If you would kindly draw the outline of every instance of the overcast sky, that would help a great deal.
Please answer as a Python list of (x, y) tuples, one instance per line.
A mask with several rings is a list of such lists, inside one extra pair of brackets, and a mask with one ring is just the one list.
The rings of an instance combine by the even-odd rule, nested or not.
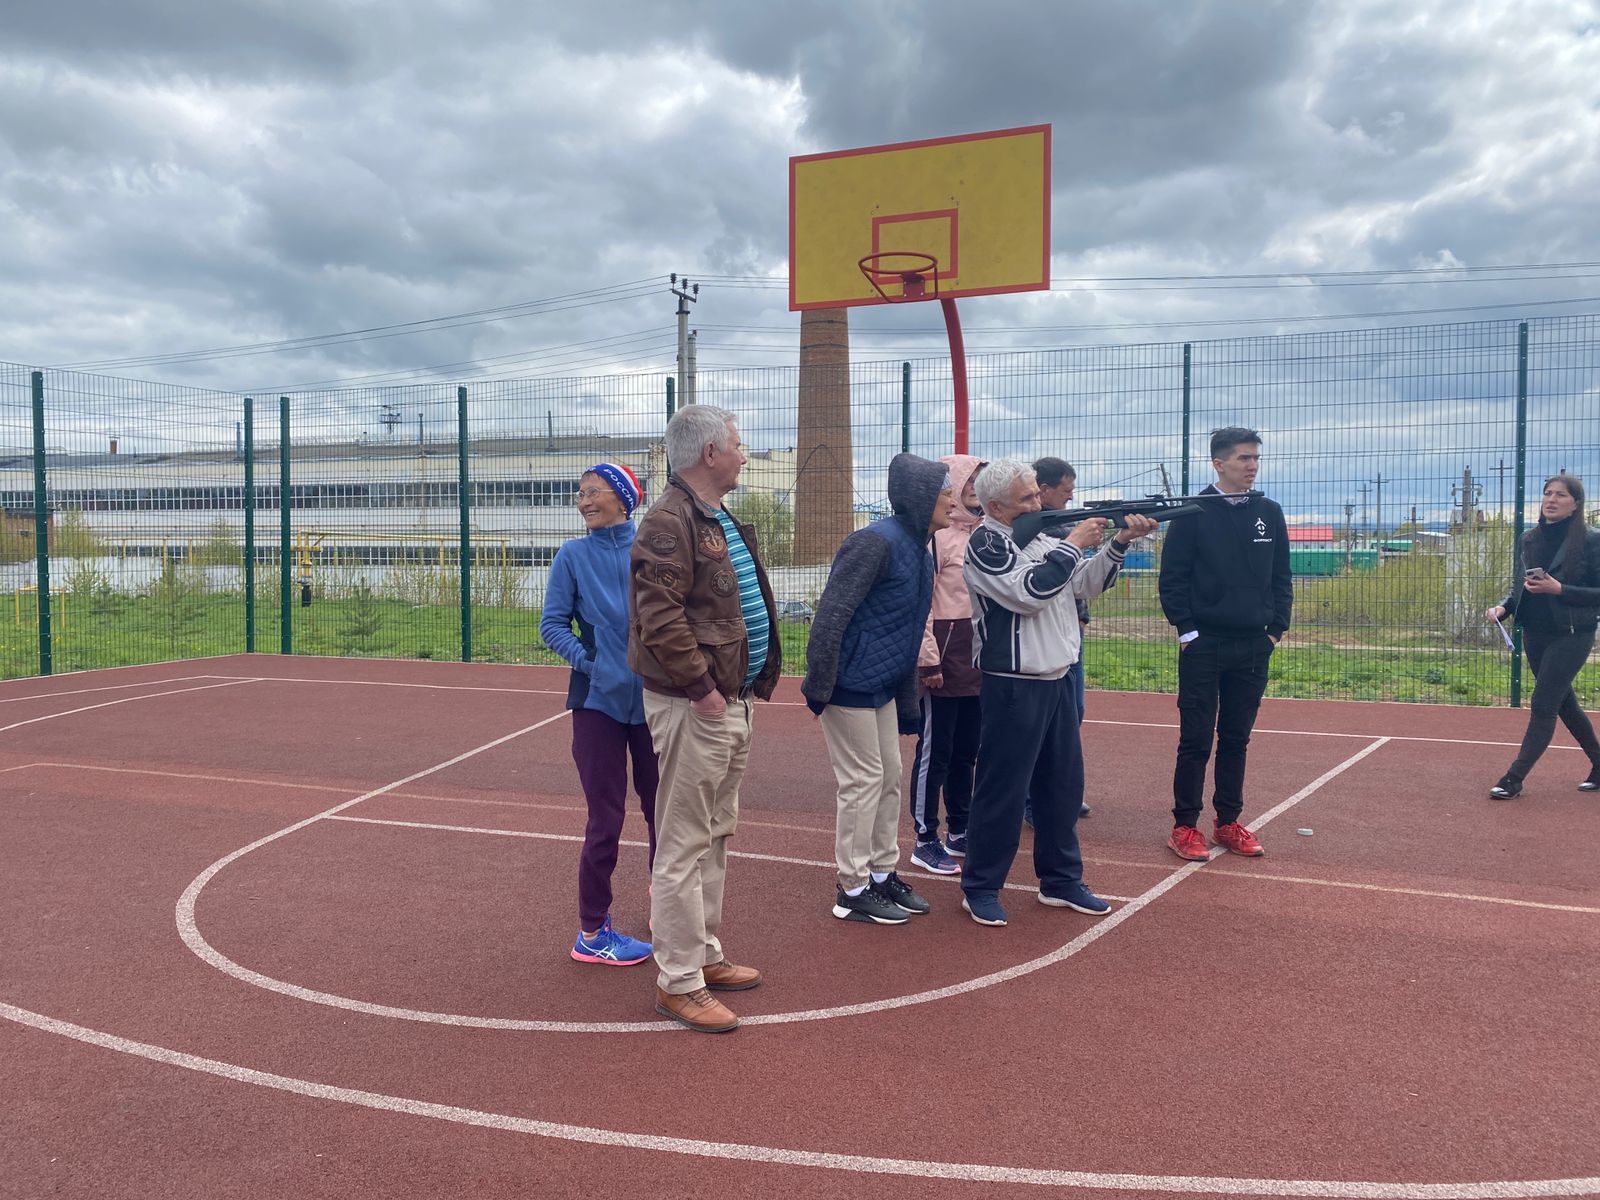
[[(1600, 262), (1600, 7), (1585, 0), (1215, 3), (984, 0), (562, 4), (305, 0), (10, 0), (0, 10), (0, 359), (41, 366), (128, 359), (368, 329), (523, 304), (513, 315), (300, 351), (110, 367), (106, 371), (247, 391), (353, 377), (413, 381), (448, 363), (447, 377), (670, 371), (675, 342), (668, 271), (708, 277), (695, 312), (702, 366), (793, 363), (798, 319), (786, 306), (786, 160), (793, 154), (1036, 123), (1054, 125), (1053, 293), (962, 302), (973, 351), (1591, 311), (1600, 304), (1534, 305), (1600, 295), (1600, 266), (1516, 273), (1398, 274), (1380, 286), (1335, 286), (1329, 272)], [(935, 308), (852, 313), (855, 360), (931, 356), (943, 350)], [(1082, 279), (1186, 275), (1165, 290)], [(1218, 275), (1305, 273), (1245, 290)], [(532, 303), (607, 288), (600, 304)], [(719, 284), (716, 275), (768, 278), (768, 287)]]

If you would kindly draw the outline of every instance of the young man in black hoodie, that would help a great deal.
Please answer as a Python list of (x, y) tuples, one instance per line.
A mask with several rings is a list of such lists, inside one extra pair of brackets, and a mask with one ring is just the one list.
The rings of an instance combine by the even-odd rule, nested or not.
[(1166, 845), (1181, 858), (1199, 861), (1209, 857), (1208, 845), (1196, 825), (1202, 811), (1206, 768), (1215, 734), (1215, 843), (1239, 855), (1260, 856), (1265, 852), (1256, 837), (1240, 823), (1247, 745), (1268, 679), (1270, 655), (1289, 627), (1293, 596), (1286, 523), (1280, 506), (1252, 489), (1259, 466), (1261, 439), (1254, 430), (1231, 426), (1211, 433), (1211, 456), (1218, 480), (1200, 493), (1224, 497), (1204, 505), (1202, 512), (1171, 521), (1160, 558), (1159, 593), (1165, 617), (1176, 628), (1180, 647), (1178, 697), (1180, 732), (1173, 784), (1175, 825)]

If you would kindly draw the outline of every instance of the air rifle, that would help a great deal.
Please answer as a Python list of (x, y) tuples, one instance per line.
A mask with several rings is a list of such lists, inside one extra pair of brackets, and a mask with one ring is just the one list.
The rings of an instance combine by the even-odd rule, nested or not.
[[(1012, 523), (1013, 539), (1018, 546), (1025, 546), (1042, 532), (1056, 533), (1080, 521), (1091, 518), (1110, 520), (1115, 527), (1126, 528), (1128, 515), (1143, 515), (1164, 522), (1183, 516), (1199, 513), (1204, 502), (1226, 499), (1220, 492), (1202, 495), (1184, 496), (1151, 495), (1141, 499), (1092, 501), (1077, 509), (1039, 511), (1020, 514)], [(1261, 496), (1261, 492), (1251, 491), (1244, 494), (1251, 498)]]

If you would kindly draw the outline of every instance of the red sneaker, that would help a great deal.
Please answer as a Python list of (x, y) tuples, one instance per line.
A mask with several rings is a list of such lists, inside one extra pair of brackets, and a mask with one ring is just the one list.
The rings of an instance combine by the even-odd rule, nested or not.
[(1228, 850), (1239, 855), (1252, 857), (1265, 855), (1264, 848), (1250, 831), (1236, 821), (1225, 824), (1217, 824), (1214, 828), (1214, 841)]
[(1166, 845), (1181, 858), (1193, 861), (1206, 861), (1209, 857), (1209, 851), (1204, 837), (1194, 826), (1175, 825)]

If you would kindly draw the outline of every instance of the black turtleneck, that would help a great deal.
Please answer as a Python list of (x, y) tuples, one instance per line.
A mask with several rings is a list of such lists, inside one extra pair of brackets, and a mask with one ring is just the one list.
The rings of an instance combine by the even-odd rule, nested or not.
[[(1541, 523), (1537, 528), (1528, 566), (1546, 566), (1552, 562), (1569, 535), (1576, 513), (1559, 521)], [(1518, 617), (1524, 627), (1552, 631), (1557, 628), (1555, 605), (1556, 596), (1525, 592), (1518, 607)]]

